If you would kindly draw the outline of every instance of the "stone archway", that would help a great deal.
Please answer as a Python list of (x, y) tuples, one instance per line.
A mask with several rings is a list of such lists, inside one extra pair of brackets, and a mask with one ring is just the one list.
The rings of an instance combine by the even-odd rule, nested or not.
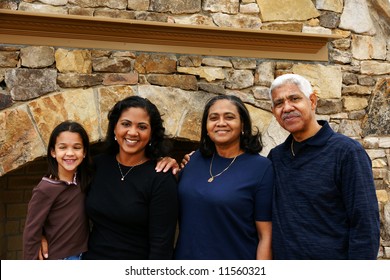
[[(107, 126), (107, 113), (116, 102), (130, 95), (138, 95), (149, 99), (158, 107), (163, 117), (167, 135), (173, 139), (181, 139), (185, 141), (198, 141), (200, 136), (200, 124), (204, 106), (207, 100), (216, 95), (201, 91), (190, 91), (174, 88), (169, 88), (150, 85), (139, 85), (137, 86), (117, 86), (83, 89), (67, 90), (46, 95), (15, 107), (7, 109), (0, 116), (0, 121), (3, 127), (0, 131), (2, 141), (0, 147), (0, 175), (3, 175), (22, 166), (27, 163), (46, 155), (46, 145), (52, 130), (57, 124), (66, 119), (78, 121), (85, 127), (89, 134), (91, 143), (97, 143), (103, 139)], [(255, 124), (263, 134), (271, 135), (276, 127), (272, 125), (271, 132), (268, 130), (273, 119), (272, 115), (269, 111), (257, 108), (251, 105), (247, 105)], [(284, 136), (280, 137), (266, 137), (264, 143), (266, 148), (264, 154)], [(276, 126), (279, 132), (281, 127)]]

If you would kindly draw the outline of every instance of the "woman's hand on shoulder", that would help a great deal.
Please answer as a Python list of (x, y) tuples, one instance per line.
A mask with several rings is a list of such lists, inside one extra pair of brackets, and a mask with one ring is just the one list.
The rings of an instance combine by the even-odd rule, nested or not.
[(189, 154), (187, 154), (184, 156), (180, 165), (181, 169), (183, 169), (187, 164), (190, 160), (190, 158), (195, 151), (190, 152)]
[(155, 170), (158, 172), (166, 172), (172, 169), (172, 174), (175, 175), (180, 171), (180, 169), (179, 165), (176, 160), (170, 157), (162, 157), (157, 163)]

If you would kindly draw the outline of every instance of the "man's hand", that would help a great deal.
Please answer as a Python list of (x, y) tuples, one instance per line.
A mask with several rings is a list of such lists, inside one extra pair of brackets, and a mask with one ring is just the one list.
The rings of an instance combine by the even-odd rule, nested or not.
[(155, 170), (158, 172), (162, 172), (160, 171), (166, 172), (172, 169), (173, 176), (174, 175), (176, 175), (180, 170), (179, 166), (176, 160), (170, 157), (163, 157), (158, 161)]

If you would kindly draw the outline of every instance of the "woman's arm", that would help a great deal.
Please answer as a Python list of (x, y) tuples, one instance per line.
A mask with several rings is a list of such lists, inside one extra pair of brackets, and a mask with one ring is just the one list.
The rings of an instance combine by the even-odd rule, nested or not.
[(264, 222), (256, 221), (256, 228), (258, 233), (259, 243), (258, 243), (256, 259), (259, 260), (271, 260), (272, 258), (271, 241), (272, 243), (272, 222)]
[(164, 259), (173, 259), (173, 253), (174, 241), (177, 223), (178, 211), (177, 184), (175, 177), (167, 173), (165, 177), (157, 186), (153, 186), (152, 196), (149, 205), (149, 240), (150, 248), (149, 259), (161, 260)]
[(175, 175), (180, 171), (179, 165), (176, 160), (170, 157), (162, 157), (157, 163), (155, 170), (158, 172), (159, 172), (163, 171), (164, 173), (172, 169), (172, 174)]

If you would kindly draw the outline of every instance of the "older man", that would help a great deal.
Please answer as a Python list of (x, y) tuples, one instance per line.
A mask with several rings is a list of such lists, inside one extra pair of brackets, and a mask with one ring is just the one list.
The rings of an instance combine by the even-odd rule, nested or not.
[(307, 79), (295, 74), (285, 74), (275, 79), (270, 88), (270, 95), (272, 102), (272, 111), (276, 119), (282, 127), (291, 133), (285, 142), (272, 149), (268, 157), (272, 160), (276, 174), (273, 207), (273, 251), (275, 259), (376, 259), (379, 247), (379, 215), (370, 159), (360, 143), (343, 135), (334, 132), (326, 121), (317, 121), (315, 117), (317, 97)]

